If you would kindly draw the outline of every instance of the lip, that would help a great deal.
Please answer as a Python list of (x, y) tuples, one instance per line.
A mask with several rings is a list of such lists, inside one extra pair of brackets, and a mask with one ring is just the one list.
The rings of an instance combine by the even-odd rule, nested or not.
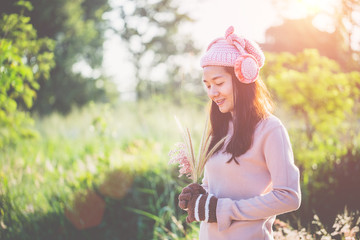
[(225, 99), (220, 99), (222, 100), (216, 100), (215, 102), (218, 106), (222, 105), (225, 101)]

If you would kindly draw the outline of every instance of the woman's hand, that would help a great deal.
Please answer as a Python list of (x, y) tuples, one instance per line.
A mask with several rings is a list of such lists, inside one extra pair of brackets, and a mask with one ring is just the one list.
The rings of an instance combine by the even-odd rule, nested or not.
[(188, 215), (186, 219), (187, 222), (190, 223), (194, 221), (202, 221), (211, 223), (216, 222), (217, 222), (216, 212), (217, 204), (218, 199), (214, 196), (210, 194), (197, 194), (199, 195), (195, 195), (189, 200), (188, 207)]
[(181, 209), (186, 210), (188, 207), (188, 203), (193, 196), (196, 195), (202, 194), (206, 194), (206, 190), (200, 185), (196, 183), (191, 183), (193, 184), (190, 184), (184, 188), (183, 189), (178, 198), (179, 202), (178, 204)]

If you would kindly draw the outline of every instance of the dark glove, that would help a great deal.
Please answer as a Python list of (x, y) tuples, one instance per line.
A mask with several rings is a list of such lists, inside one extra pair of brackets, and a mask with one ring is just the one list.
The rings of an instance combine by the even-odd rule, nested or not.
[(188, 207), (188, 202), (192, 197), (192, 196), (200, 194), (206, 194), (206, 190), (200, 185), (196, 183), (191, 183), (193, 184), (190, 184), (184, 188), (183, 189), (178, 198), (179, 202), (178, 204), (181, 209), (186, 210)]
[(216, 222), (217, 222), (216, 211), (217, 203), (218, 199), (214, 196), (210, 194), (197, 194), (199, 195), (195, 195), (189, 200), (188, 207), (188, 215), (186, 219), (187, 223), (190, 223), (194, 221), (202, 221), (211, 223)]

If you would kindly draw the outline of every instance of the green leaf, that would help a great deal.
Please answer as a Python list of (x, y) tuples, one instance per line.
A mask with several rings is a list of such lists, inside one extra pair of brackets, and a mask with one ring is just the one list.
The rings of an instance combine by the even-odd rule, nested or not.
[(15, 3), (15, 5), (24, 7), (26, 9), (29, 11), (32, 11), (33, 10), (33, 6), (32, 6), (31, 2), (23, 0), (19, 0), (19, 1)]
[(163, 219), (155, 215), (148, 212), (142, 210), (129, 207), (123, 207), (127, 210), (149, 218), (155, 220), (157, 222), (161, 222), (159, 223), (163, 222)]

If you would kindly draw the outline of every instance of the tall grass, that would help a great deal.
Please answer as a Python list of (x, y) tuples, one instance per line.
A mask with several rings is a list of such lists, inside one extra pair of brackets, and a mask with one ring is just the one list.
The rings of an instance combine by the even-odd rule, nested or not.
[[(108, 203), (107, 208), (116, 205), (115, 209), (104, 215), (103, 224), (113, 222), (105, 220), (118, 211), (117, 219), (112, 220), (125, 227), (124, 217), (130, 214), (136, 223), (137, 228), (130, 231), (137, 239), (147, 239), (142, 237), (158, 236), (162, 232), (179, 236), (178, 230), (184, 234), (185, 230), (173, 226), (179, 226), (178, 218), (180, 214), (177, 209), (175, 200), (177, 192), (186, 184), (183, 179), (177, 179), (176, 169), (167, 165), (168, 159), (167, 154), (173, 143), (181, 139), (173, 117), (174, 113), (194, 129), (195, 137), (199, 137), (205, 115), (202, 108), (177, 107), (161, 100), (153, 104), (141, 103), (128, 103), (115, 106), (91, 104), (80, 110), (75, 109), (68, 117), (54, 114), (44, 118), (36, 118), (36, 128), (40, 134), (40, 138), (19, 142), (16, 148), (4, 150), (0, 159), (1, 169), (0, 175), (1, 181), (1, 239), (35, 239), (46, 239), (50, 238), (68, 239), (77, 235), (63, 215), (64, 209), (69, 206), (75, 193), (83, 189), (97, 189), (112, 170), (119, 169), (134, 174), (134, 183), (126, 198), (119, 201), (103, 196)], [(114, 228), (108, 227), (105, 232), (113, 232)], [(124, 235), (119, 233), (114, 239)], [(128, 232), (129, 228), (123, 230)]]
[[(184, 125), (189, 128), (195, 141), (199, 142), (205, 122), (206, 102), (177, 106), (162, 99), (150, 102), (124, 103), (116, 106), (91, 104), (81, 110), (75, 109), (67, 116), (53, 114), (44, 118), (35, 117), (36, 129), (39, 133), (39, 138), (23, 140), (17, 144), (16, 148), (10, 148), (3, 151), (0, 158), (0, 239), (197, 239), (199, 228), (199, 223), (185, 224), (186, 213), (177, 206), (177, 196), (181, 189), (191, 181), (185, 178), (178, 178), (177, 166), (168, 166), (168, 153), (175, 142), (181, 141), (181, 135), (174, 119), (175, 114)], [(105, 201), (105, 211), (99, 225), (81, 230), (74, 227), (64, 213), (74, 208), (74, 202), (78, 194), (91, 189)], [(311, 235), (304, 230), (292, 229), (289, 225), (277, 230), (277, 236), (290, 237), (300, 232), (309, 239), (318, 239), (315, 233)]]

